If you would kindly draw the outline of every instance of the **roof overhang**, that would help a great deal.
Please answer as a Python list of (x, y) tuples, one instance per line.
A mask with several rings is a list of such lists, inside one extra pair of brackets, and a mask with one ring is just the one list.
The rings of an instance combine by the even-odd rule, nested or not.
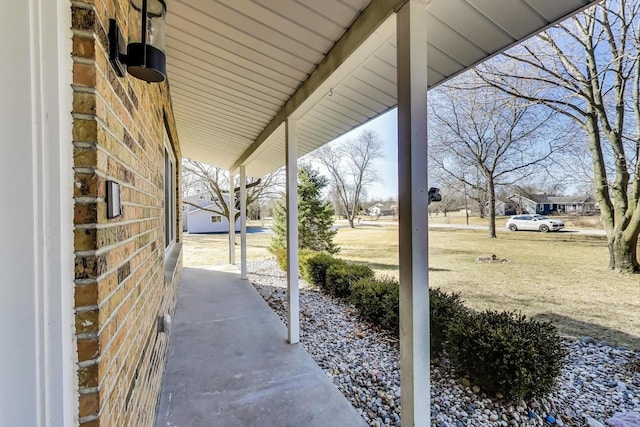
[[(407, 0), (334, 0), (312, 1), (282, 0), (259, 3), (246, 0), (168, 0), (167, 65), (173, 105), (183, 156), (222, 168), (234, 170), (244, 164), (248, 175), (259, 176), (284, 165), (285, 120), (292, 117), (298, 121), (298, 155), (302, 156), (391, 109), (396, 106), (396, 12)], [(598, 0), (430, 0), (428, 4), (428, 85), (432, 87), (534, 35), (546, 28), (594, 4)]]

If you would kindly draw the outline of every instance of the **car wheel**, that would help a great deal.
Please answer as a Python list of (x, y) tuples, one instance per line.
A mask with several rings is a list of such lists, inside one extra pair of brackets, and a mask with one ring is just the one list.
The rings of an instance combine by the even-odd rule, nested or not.
[(543, 224), (539, 228), (540, 232), (541, 232), (545, 233), (549, 231), (549, 227), (548, 226)]
[(510, 224), (508, 228), (509, 228), (510, 231), (517, 231), (517, 226), (514, 224)]

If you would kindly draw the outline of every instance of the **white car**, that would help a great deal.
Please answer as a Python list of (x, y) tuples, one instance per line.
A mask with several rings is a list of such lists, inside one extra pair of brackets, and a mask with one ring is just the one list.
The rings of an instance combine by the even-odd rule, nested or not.
[(512, 231), (524, 230), (545, 232), (554, 231), (558, 231), (564, 227), (564, 222), (556, 219), (551, 219), (543, 215), (535, 214), (524, 214), (520, 215), (516, 215), (509, 218), (506, 223), (507, 228)]

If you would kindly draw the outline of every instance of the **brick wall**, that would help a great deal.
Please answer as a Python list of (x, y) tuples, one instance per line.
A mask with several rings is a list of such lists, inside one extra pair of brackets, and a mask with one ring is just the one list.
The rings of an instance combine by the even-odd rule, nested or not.
[[(158, 317), (165, 313), (173, 315), (181, 269), (180, 243), (182, 226), (176, 224), (177, 242), (173, 249), (173, 262), (166, 261), (164, 238), (164, 131), (169, 135), (179, 177), (180, 153), (167, 84), (148, 84), (132, 77), (118, 78), (107, 60), (108, 18), (116, 18), (122, 29), (123, 34), (127, 34), (128, 2), (115, 0), (74, 0), (70, 5), (73, 34), (73, 132), (75, 187), (75, 292), (80, 424), (84, 426), (153, 426), (166, 357), (168, 337), (157, 329)], [(121, 184), (123, 216), (107, 220), (105, 196), (107, 179)], [(182, 212), (177, 204), (177, 216)]]

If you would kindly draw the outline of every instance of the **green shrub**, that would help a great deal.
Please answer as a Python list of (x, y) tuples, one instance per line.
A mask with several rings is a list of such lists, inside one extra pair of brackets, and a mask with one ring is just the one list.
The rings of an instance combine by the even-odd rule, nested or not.
[(468, 309), (464, 306), (459, 294), (455, 293), (450, 294), (443, 292), (437, 288), (429, 289), (430, 323), (430, 351), (432, 356), (435, 356), (443, 350), (443, 343), (446, 341), (448, 328), (452, 321), (458, 317), (468, 313)]
[(287, 269), (287, 252), (286, 248), (273, 248), (269, 250), (275, 257), (277, 263), (280, 267), (282, 270), (286, 271)]
[(308, 264), (308, 259), (312, 258), (321, 253), (321, 252), (316, 251), (308, 249), (301, 249), (298, 254), (299, 264), (299, 272), (301, 277), (309, 282), (306, 272), (306, 267)]
[(471, 313), (454, 319), (448, 329), (448, 340), (444, 346), (459, 373), (468, 375), (471, 380), (492, 394), (500, 392), (512, 400), (526, 399), (544, 395), (552, 390), (563, 366), (566, 352), (557, 333), (556, 328), (549, 323), (538, 322), (512, 312), (485, 311), (481, 313)]
[(376, 279), (372, 277), (368, 277), (360, 280), (352, 285), (352, 290), (351, 301), (358, 310), (361, 317), (375, 325), (378, 325), (390, 331), (397, 333), (399, 332), (399, 288), (398, 283), (395, 279), (387, 277), (380, 279)]
[(385, 329), (395, 333), (397, 336), (399, 333), (400, 318), (399, 309), (399, 287), (396, 281), (394, 288), (388, 288), (388, 292), (382, 297), (383, 316), (380, 320), (380, 326)]
[(367, 265), (343, 262), (345, 263), (335, 263), (329, 267), (326, 273), (325, 283), (327, 291), (332, 295), (341, 298), (347, 298), (351, 296), (353, 284), (362, 279), (374, 277), (374, 271)]
[[(304, 278), (306, 278), (304, 275), (304, 268), (307, 259), (316, 255), (320, 253), (318, 252), (307, 249), (300, 249), (298, 253), (299, 274)], [(273, 248), (269, 250), (275, 256), (277, 264), (279, 265), (282, 270), (287, 271), (287, 253), (286, 248)]]
[(312, 256), (305, 258), (304, 263), (301, 263), (302, 275), (305, 280), (318, 287), (326, 290), (326, 275), (327, 271), (331, 266), (336, 265), (346, 264), (346, 262), (340, 259), (332, 257), (330, 254), (323, 252), (319, 252)]

